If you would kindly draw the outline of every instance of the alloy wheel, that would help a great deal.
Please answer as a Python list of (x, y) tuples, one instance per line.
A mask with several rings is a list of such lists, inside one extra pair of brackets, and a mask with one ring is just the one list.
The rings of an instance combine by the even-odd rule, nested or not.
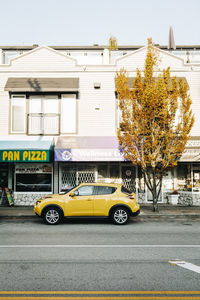
[(114, 213), (114, 221), (118, 224), (122, 224), (126, 223), (128, 219), (128, 215), (126, 211), (123, 209), (117, 209)]
[(49, 209), (46, 213), (45, 218), (47, 222), (48, 223), (54, 225), (52, 224), (57, 224), (59, 222), (60, 216), (58, 211), (54, 209)]

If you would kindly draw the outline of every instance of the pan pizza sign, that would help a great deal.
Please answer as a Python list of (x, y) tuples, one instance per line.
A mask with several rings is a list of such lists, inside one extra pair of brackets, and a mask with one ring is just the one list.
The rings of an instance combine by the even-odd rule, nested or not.
[(49, 160), (49, 150), (0, 150), (0, 162), (48, 162)]

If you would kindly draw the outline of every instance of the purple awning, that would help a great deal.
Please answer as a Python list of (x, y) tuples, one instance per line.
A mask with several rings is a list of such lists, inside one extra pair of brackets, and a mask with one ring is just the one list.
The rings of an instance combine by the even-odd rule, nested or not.
[(55, 147), (54, 160), (57, 161), (123, 161), (125, 160), (120, 150), (117, 137), (111, 136), (102, 136), (98, 137), (89, 136), (85, 137), (59, 137)]

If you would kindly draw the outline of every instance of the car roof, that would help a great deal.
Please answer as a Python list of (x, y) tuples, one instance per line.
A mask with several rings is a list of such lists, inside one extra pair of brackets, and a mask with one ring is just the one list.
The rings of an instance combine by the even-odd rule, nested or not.
[(84, 185), (88, 185), (103, 186), (118, 187), (120, 187), (122, 186), (122, 184), (116, 183), (106, 183), (100, 182), (102, 183), (81, 183), (80, 186)]

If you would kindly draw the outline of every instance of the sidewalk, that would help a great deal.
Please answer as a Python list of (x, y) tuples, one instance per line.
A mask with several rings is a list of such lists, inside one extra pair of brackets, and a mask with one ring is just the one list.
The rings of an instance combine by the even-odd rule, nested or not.
[[(199, 218), (200, 221), (200, 206), (182, 206), (180, 205), (174, 206), (167, 204), (160, 204), (159, 207), (159, 212), (152, 212), (152, 204), (142, 204), (141, 207), (141, 212), (139, 216), (136, 218), (163, 218), (161, 217), (168, 218), (175, 218), (186, 217)], [(25, 218), (36, 217), (32, 207), (28, 206), (30, 207), (0, 207), (0, 218)]]

